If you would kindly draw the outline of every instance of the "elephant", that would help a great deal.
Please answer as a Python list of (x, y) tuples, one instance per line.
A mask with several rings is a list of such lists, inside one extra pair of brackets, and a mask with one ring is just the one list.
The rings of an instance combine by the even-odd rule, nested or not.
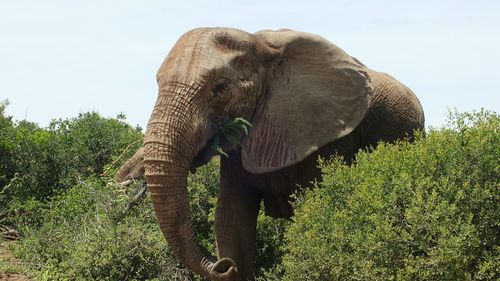
[(142, 146), (135, 152), (133, 156), (128, 159), (117, 171), (115, 177), (116, 181), (121, 185), (126, 186), (132, 183), (136, 179), (143, 177), (144, 173), (144, 151)]
[[(122, 181), (144, 172), (158, 223), (172, 251), (189, 270), (212, 280), (254, 280), (256, 252), (256, 223), (261, 201), (263, 201), (266, 215), (278, 218), (290, 218), (293, 214), (291, 195), (322, 175), (317, 163), (318, 157), (342, 156), (347, 163), (351, 163), (359, 150), (376, 146), (379, 141), (391, 142), (405, 138), (411, 141), (415, 131), (424, 129), (424, 114), (421, 104), (413, 92), (390, 75), (370, 69), (355, 58), (319, 35), (286, 29), (261, 31), (254, 33), (228, 28), (197, 28), (181, 35), (157, 71), (158, 96), (146, 129), (143, 147), (120, 170), (117, 180)], [(187, 186), (187, 177), (189, 172), (205, 164), (222, 151), (214, 149), (215, 139), (226, 156), (220, 156), (220, 185), (215, 214), (216, 258), (197, 242), (190, 214)], [(219, 136), (218, 131), (237, 117), (252, 124), (248, 131), (236, 134), (237, 142)]]

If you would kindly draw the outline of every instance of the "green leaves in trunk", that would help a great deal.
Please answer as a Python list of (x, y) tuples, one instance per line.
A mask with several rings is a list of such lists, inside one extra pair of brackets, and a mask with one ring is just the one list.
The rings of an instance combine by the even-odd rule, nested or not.
[(236, 117), (234, 119), (224, 123), (217, 131), (213, 139), (212, 148), (213, 149), (223, 156), (228, 157), (228, 154), (222, 149), (221, 144), (222, 140), (226, 140), (230, 143), (237, 146), (241, 146), (239, 138), (243, 132), (245, 136), (248, 135), (249, 128), (253, 127), (250, 122), (241, 117)]

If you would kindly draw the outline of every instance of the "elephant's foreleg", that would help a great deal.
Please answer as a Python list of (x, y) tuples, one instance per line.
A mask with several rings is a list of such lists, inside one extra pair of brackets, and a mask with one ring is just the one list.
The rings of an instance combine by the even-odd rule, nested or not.
[(236, 179), (234, 174), (228, 176), (223, 170), (221, 177), (221, 186), (216, 209), (215, 227), (218, 255), (219, 258), (230, 258), (235, 262), (238, 270), (240, 280), (254, 280), (254, 276), (256, 252), (255, 246), (256, 240), (256, 227), (257, 219), (261, 198), (261, 194), (253, 189), (247, 188), (241, 183), (241, 179)]

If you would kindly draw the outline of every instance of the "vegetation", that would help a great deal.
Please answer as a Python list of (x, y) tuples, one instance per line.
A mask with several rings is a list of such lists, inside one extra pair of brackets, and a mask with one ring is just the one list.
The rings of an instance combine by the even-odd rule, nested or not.
[(340, 159), (321, 161), (324, 180), (298, 200), (296, 215), (285, 236), (283, 263), (279, 266), (283, 280), (498, 280), (500, 267), (499, 225), (500, 221), (499, 201), (500, 197), (500, 116), (482, 111), (476, 114), (454, 114), (447, 129), (431, 130), (424, 139), (422, 135), (412, 144), (404, 142), (394, 145), (381, 144), (371, 153), (359, 152), (355, 165), (345, 166)]
[[(259, 214), (257, 250), (258, 254), (258, 280), (497, 280), (499, 275), (499, 238), (500, 118), (497, 114), (482, 111), (474, 114), (455, 114), (446, 128), (430, 131), (412, 144), (404, 142), (394, 145), (381, 144), (369, 154), (361, 151), (352, 167), (346, 166), (337, 158), (319, 161), (325, 178), (304, 194), (297, 197), (295, 217), (291, 220), (276, 220)], [(133, 128), (126, 124), (123, 117), (103, 118), (93, 111), (71, 119), (53, 121), (46, 129), (25, 121), (15, 122), (3, 112), (8, 103), (0, 104), (0, 225), (6, 225), (19, 231), (22, 237), (15, 251), (16, 257), (24, 263), (23, 267), (10, 267), (12, 271), (25, 271), (38, 280), (198, 280), (173, 257), (156, 223), (149, 196), (131, 208), (127, 207), (144, 183), (139, 181), (126, 188), (118, 185), (112, 179), (116, 170), (139, 147), (142, 136), (140, 128)], [(194, 224), (199, 242), (214, 253), (213, 220), (218, 184), (218, 160), (216, 159), (189, 176), (188, 185)], [(244, 123), (235, 123), (235, 127), (249, 127)], [(125, 148), (132, 143), (129, 149), (120, 157)]]

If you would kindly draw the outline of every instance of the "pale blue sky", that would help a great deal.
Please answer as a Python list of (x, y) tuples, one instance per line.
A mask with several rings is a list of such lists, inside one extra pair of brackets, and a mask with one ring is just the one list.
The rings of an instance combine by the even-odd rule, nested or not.
[(443, 124), (448, 107), (468, 111), (482, 107), (500, 112), (500, 91), (498, 85), (500, 78), (500, 1), (463, 0), (429, 1), (378, 0), (368, 1), (313, 1), (275, 1), (271, 0), (237, 1), (94, 1), (51, 1), (0, 0), (0, 100), (8, 99), (10, 103), (7, 112), (17, 120), (25, 118), (45, 126), (54, 118), (76, 117), (78, 113), (95, 110), (106, 116), (115, 116), (121, 112), (126, 114), (128, 122), (145, 128), (157, 94), (155, 72), (165, 56), (180, 35), (194, 27), (209, 26), (233, 27), (252, 32), (264, 29), (288, 28), (320, 34), (372, 68), (390, 73), (411, 88), (422, 102), (426, 116), (427, 125), (437, 126)]

